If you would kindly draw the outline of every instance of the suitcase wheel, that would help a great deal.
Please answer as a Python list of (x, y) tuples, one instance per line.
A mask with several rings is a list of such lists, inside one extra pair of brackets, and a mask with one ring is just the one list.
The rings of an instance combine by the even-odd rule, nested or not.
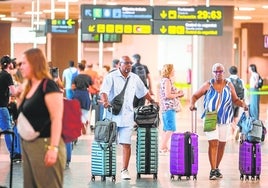
[(106, 179), (106, 177), (105, 176), (101, 176), (101, 181), (105, 181)]
[(260, 176), (258, 174), (256, 177), (256, 180), (260, 180)]
[(241, 173), (240, 178), (240, 180), (243, 181), (244, 179), (244, 177)]
[(157, 173), (156, 173), (154, 174), (153, 175), (153, 179), (155, 179), (156, 181), (157, 177)]
[(197, 180), (197, 176), (195, 174), (193, 177), (193, 180)]
[(190, 176), (186, 176), (186, 180), (190, 180)]
[(140, 173), (137, 173), (137, 179), (140, 179), (141, 177)]
[(247, 174), (245, 180), (249, 180), (249, 176)]
[(181, 176), (178, 176), (178, 180), (182, 181), (181, 180)]
[(113, 174), (112, 178), (112, 182), (115, 182), (116, 180), (116, 178)]
[(91, 181), (95, 182), (93, 181), (95, 181), (95, 176), (93, 174), (91, 177)]
[(174, 180), (174, 175), (171, 175), (170, 178), (172, 180)]
[(255, 176), (252, 176), (251, 179), (251, 181), (255, 181)]

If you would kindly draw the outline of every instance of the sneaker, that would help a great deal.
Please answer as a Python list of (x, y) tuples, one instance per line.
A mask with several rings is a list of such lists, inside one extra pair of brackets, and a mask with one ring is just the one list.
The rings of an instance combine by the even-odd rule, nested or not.
[(216, 180), (217, 179), (216, 170), (211, 170), (210, 173), (209, 179), (212, 180)]
[(223, 178), (223, 175), (221, 174), (219, 169), (217, 167), (215, 170), (216, 177), (219, 178)]
[(121, 179), (124, 180), (130, 180), (131, 179), (129, 173), (127, 169), (125, 169), (121, 171)]

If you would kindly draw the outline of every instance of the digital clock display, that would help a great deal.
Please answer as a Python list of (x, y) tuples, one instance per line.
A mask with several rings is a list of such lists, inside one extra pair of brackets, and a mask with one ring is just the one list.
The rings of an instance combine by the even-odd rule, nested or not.
[(222, 11), (218, 10), (198, 10), (197, 13), (197, 19), (200, 20), (221, 20), (222, 18)]

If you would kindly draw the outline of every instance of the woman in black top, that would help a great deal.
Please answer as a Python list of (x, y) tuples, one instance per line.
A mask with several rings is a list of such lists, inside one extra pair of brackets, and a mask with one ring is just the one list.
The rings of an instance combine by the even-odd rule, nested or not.
[[(66, 154), (65, 145), (61, 137), (62, 127), (63, 103), (63, 95), (56, 84), (51, 78), (46, 60), (41, 50), (37, 48), (33, 48), (24, 52), (20, 69), (23, 76), (26, 82), (24, 91), (20, 97), (19, 106), (19, 113), (23, 113), (26, 118), (34, 129), (35, 131), (39, 132), (39, 137), (29, 141), (27, 137), (22, 138), (21, 142), (22, 148), (23, 163), (24, 183), (24, 187), (30, 188), (39, 187), (63, 187), (63, 175), (66, 159)], [(23, 124), (19, 122), (20, 118), (18, 118), (18, 126)]]

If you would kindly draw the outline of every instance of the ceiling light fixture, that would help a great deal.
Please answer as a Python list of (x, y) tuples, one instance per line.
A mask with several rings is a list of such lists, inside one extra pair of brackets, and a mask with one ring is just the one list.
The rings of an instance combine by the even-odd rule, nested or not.
[(256, 9), (253, 7), (238, 7), (238, 10), (241, 11), (254, 11)]
[(168, 1), (167, 4), (172, 5), (185, 5), (189, 3), (186, 1), (180, 1), (176, 0), (178, 1)]
[[(54, 9), (54, 12), (65, 12), (65, 9)], [(43, 10), (43, 13), (51, 13), (53, 11), (50, 9), (46, 9), (48, 10)]]
[(4, 17), (0, 19), (3, 21), (18, 21), (18, 19), (14, 17)]
[(268, 5), (263, 5), (262, 8), (264, 9), (268, 9)]
[(3, 18), (7, 16), (3, 14), (0, 14), (0, 18)]
[(250, 16), (234, 16), (234, 19), (237, 20), (250, 20), (253, 18)]

